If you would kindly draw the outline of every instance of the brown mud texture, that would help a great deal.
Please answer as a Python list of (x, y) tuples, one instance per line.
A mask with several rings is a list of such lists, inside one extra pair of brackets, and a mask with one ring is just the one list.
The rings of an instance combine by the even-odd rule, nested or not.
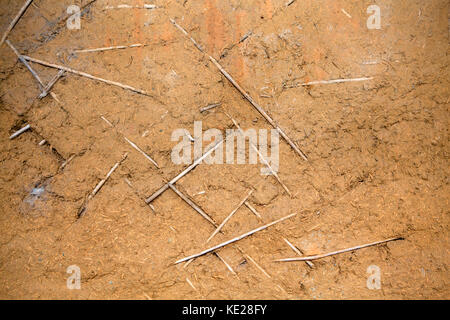
[[(7, 38), (23, 54), (147, 91), (144, 95), (73, 74), (63, 74), (46, 97), (39, 99), (40, 89), (35, 79), (5, 42), (0, 50), (0, 299), (417, 299), (449, 299), (449, 160), (449, 65), (449, 3), (445, 0), (296, 0), (198, 0), (143, 1), (139, 0), (34, 0)], [(252, 189), (248, 204), (260, 214), (259, 218), (244, 204), (209, 243), (205, 242), (216, 228), (169, 188), (148, 206), (144, 200), (188, 166), (172, 162), (171, 151), (178, 142), (171, 139), (175, 129), (186, 129), (194, 136), (194, 121), (202, 121), (203, 130), (234, 128), (228, 113), (245, 129), (271, 129), (270, 125), (172, 22), (173, 18), (259, 103), (309, 159), (305, 162), (282, 138), (279, 145), (279, 178), (291, 192), (290, 196), (274, 177), (261, 175), (262, 164), (201, 164), (177, 182), (175, 187), (205, 211), (219, 225)], [(398, 236), (406, 239), (316, 260), (311, 267), (303, 262), (274, 262), (278, 259), (298, 256), (283, 239), (287, 239), (305, 255), (320, 254)], [(188, 264), (173, 262), (292, 213), (298, 215)], [(0, 28), (2, 35), (25, 1), (0, 0)], [(30, 63), (46, 85), (59, 70)], [(129, 156), (121, 162), (97, 194), (88, 201), (89, 194), (126, 152)], [(302, 86), (305, 82), (363, 77), (370, 80)], [(81, 49), (138, 44), (145, 46), (97, 52), (76, 52)], [(66, 13), (70, 4), (80, 7), (80, 28), (76, 28), (76, 16)], [(126, 142), (125, 136), (158, 163), (158, 168)], [(373, 4), (380, 9), (380, 29), (373, 28), (374, 18)], [(11, 141), (9, 136), (28, 123), (32, 128)], [(80, 289), (72, 289), (76, 275), (70, 265), (80, 269)], [(218, 107), (200, 113), (200, 108), (220, 103)], [(140, 8), (149, 3), (157, 7)]]

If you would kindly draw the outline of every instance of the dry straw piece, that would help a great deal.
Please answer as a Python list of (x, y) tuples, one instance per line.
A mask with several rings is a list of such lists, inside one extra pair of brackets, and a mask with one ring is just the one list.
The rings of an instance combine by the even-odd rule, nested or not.
[(303, 257), (290, 258), (275, 260), (277, 262), (285, 262), (302, 261), (315, 260), (323, 258), (330, 256), (357, 250), (368, 247), (386, 243), (388, 242), (400, 240), (404, 240), (404, 238), (402, 237), (398, 237), (396, 238), (392, 238), (385, 240), (375, 242), (358, 246), (353, 247), (328, 253), (324, 254), (311, 256)]
[(14, 139), (19, 136), (23, 133), (32, 128), (31, 127), (28, 123), (27, 125), (14, 133), (9, 137), (10, 140)]
[(75, 53), (81, 53), (100, 52), (107, 51), (111, 50), (122, 49), (132, 48), (141, 47), (147, 46), (144, 44), (131, 44), (133, 45), (121, 46), (114, 46), (98, 48), (90, 49), (82, 49), (72, 51)]
[(156, 5), (150, 4), (145, 4), (141, 6), (137, 5), (119, 4), (121, 5), (113, 6), (106, 6), (105, 5), (104, 10), (125, 9), (156, 9), (157, 7)]
[[(303, 256), (303, 253), (296, 247), (290, 242), (285, 238), (283, 238), (283, 239), (293, 251), (299, 255), (300, 257)], [(314, 266), (314, 264), (310, 261), (305, 261), (305, 262), (309, 267), (313, 268)]]
[(206, 152), (199, 158), (193, 162), (193, 163), (177, 176), (154, 193), (153, 195), (146, 199), (146, 203), (148, 204), (152, 202), (154, 200), (170, 187), (170, 185), (174, 184), (188, 173), (194, 169), (196, 167), (210, 154), (220, 146), (221, 146), (226, 139), (226, 138), (220, 141)]
[(250, 103), (280, 134), (285, 140), (294, 150), (297, 153), (306, 161), (308, 160), (306, 156), (294, 143), (275, 122), (266, 112), (262, 107), (257, 104), (255, 100), (244, 90), (218, 62), (211, 56), (204, 52), (201, 46), (188, 34), (186, 30), (179, 25), (172, 19), (170, 19), (171, 23), (179, 30), (188, 37), (199, 50), (207, 56), (210, 60), (219, 70), (225, 77)]
[(236, 207), (224, 220), (216, 229), (207, 240), (206, 243), (208, 243), (223, 227), (231, 218), (238, 210), (238, 209), (242, 207), (242, 205), (246, 202), (253, 192), (253, 190), (252, 190), (248, 192), (246, 196)]
[(110, 177), (112, 174), (127, 157), (129, 153), (125, 153), (122, 157), (122, 159), (115, 164), (108, 173), (105, 178), (100, 181), (89, 196), (88, 198), (89, 200), (93, 198), (99, 191)]
[(221, 103), (214, 103), (216, 104), (211, 104), (207, 106), (200, 109), (200, 112), (204, 112), (217, 107), (221, 106)]
[(313, 81), (300, 84), (301, 86), (305, 86), (321, 84), (332, 84), (336, 83), (353, 82), (366, 81), (371, 80), (374, 78), (372, 77), (361, 77), (359, 78), (341, 79), (327, 80)]
[[(259, 156), (261, 160), (269, 169), (271, 173), (277, 180), (284, 189), (288, 194), (288, 195), (292, 197), (292, 195), (290, 191), (287, 187), (281, 180), (278, 175), (273, 169), (270, 165), (266, 158), (265, 158), (256, 146), (250, 141), (249, 142), (250, 146), (252, 147)], [(243, 131), (235, 119), (232, 118), (229, 114), (225, 112), (225, 113), (232, 121), (235, 127), (237, 128), (241, 135), (245, 136)]]
[(174, 263), (174, 264), (178, 264), (182, 262), (190, 260), (201, 256), (216, 250), (230, 244), (245, 238), (255, 233), (263, 230), (275, 224), (279, 223), (296, 215), (298, 213), (294, 213), (277, 220), (265, 225), (250, 231), (232, 239), (220, 244), (205, 250), (199, 253), (190, 256), (179, 260)]
[(18, 14), (16, 16), (12, 21), (5, 32), (1, 40), (0, 41), (0, 46), (3, 44), (11, 31), (17, 23), (33, 0), (27, 0), (20, 10)]
[(46, 87), (43, 82), (38, 75), (29, 64), (12, 44), (9, 40), (6, 40), (7, 45), (9, 46), (16, 55), (20, 61), (24, 64), (33, 76), (38, 82), (41, 90), (45, 90), (44, 88)]
[(197, 212), (203, 217), (211, 223), (214, 224), (216, 223), (199, 207), (192, 201), (174, 186), (175, 185), (169, 184), (169, 187), (182, 199), (188, 204)]
[(30, 56), (22, 56), (24, 59), (29, 61), (43, 65), (49, 67), (58, 69), (81, 76), (94, 80), (95, 80), (106, 83), (110, 85), (112, 85), (120, 87), (124, 89), (128, 90), (144, 95), (152, 97), (153, 96), (143, 90), (138, 89), (118, 82), (108, 80), (98, 77), (94, 76), (90, 74), (72, 69), (67, 67), (54, 64), (41, 60), (29, 57)]

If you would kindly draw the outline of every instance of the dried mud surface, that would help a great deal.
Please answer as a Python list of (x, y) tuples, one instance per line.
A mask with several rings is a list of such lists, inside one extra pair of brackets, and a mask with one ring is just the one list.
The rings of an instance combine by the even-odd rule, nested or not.
[[(35, 0), (8, 37), (21, 53), (145, 90), (151, 97), (70, 74), (58, 81), (52, 91), (60, 102), (48, 96), (39, 101), (36, 82), (6, 44), (0, 50), (0, 299), (326, 299), (339, 298), (386, 299), (449, 298), (449, 194), (448, 131), (449, 74), (448, 61), (449, 25), (448, 1), (378, 0), (371, 1), (313, 0), (296, 1), (286, 7), (287, 0), (205, 0), (153, 1), (159, 8), (152, 10), (129, 9), (103, 10), (106, 5), (128, 4), (143, 5), (144, 1)], [(294, 194), (290, 198), (274, 178), (260, 175), (260, 165), (200, 165), (176, 184), (219, 224), (251, 189), (255, 190), (250, 202), (262, 216), (262, 222), (243, 206), (210, 243), (214, 245), (296, 211), (296, 216), (218, 252), (236, 272), (234, 276), (214, 254), (203, 256), (185, 267), (172, 262), (206, 248), (205, 241), (215, 229), (169, 189), (153, 202), (155, 213), (143, 200), (185, 168), (171, 162), (172, 131), (184, 127), (192, 133), (194, 121), (203, 121), (203, 129), (233, 127), (224, 110), (232, 115), (243, 128), (267, 129), (271, 127), (227, 81), (204, 55), (168, 21), (172, 17), (254, 97), (309, 157), (306, 163), (283, 141), (280, 146), (280, 178)], [(296, 255), (282, 239), (287, 239), (309, 256), (392, 237), (403, 236), (405, 240), (317, 260), (312, 269), (303, 263), (277, 263), (272, 260)], [(89, 193), (126, 151), (129, 155), (89, 204), (85, 215), (77, 220), (77, 214)], [(24, 1), (1, 0), (0, 30), (4, 31)], [(70, 56), (73, 50), (145, 42), (145, 47)], [(79, 31), (66, 29), (66, 8), (74, 3), (84, 8)], [(298, 84), (309, 81), (373, 76), (371, 81), (302, 87)], [(366, 8), (373, 3), (381, 7), (382, 29), (368, 31)], [(66, 268), (72, 264), (81, 267), (82, 290), (68, 290)], [(381, 290), (369, 290), (366, 285), (368, 266), (377, 264), (381, 271)], [(160, 164), (159, 170), (125, 142), (122, 134), (138, 145)], [(45, 82), (49, 81), (58, 71), (32, 64)], [(10, 141), (7, 137), (28, 122), (33, 129)], [(200, 114), (199, 109), (214, 102), (222, 106)], [(99, 117), (103, 116), (115, 125), (112, 129)], [(48, 143), (42, 147), (37, 144), (44, 138)]]

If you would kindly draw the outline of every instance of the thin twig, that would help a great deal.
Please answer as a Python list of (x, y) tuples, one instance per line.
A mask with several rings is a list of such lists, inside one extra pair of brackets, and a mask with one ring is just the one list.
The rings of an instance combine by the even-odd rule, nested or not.
[(322, 258), (343, 253), (351, 251), (357, 250), (368, 247), (393, 241), (401, 240), (405, 240), (404, 239), (403, 237), (398, 237), (396, 238), (392, 238), (385, 240), (375, 242), (354, 247), (336, 251), (324, 254), (311, 256), (303, 257), (289, 258), (276, 260), (274, 261), (281, 262), (304, 261), (321, 259)]
[(109, 178), (112, 174), (127, 157), (129, 153), (125, 153), (120, 161), (117, 162), (111, 169), (108, 173), (105, 178), (100, 181), (89, 196), (88, 198), (89, 200), (93, 198), (99, 191)]
[(169, 183), (169, 187), (181, 198), (187, 203), (196, 211), (212, 224), (216, 224), (215, 223), (205, 212), (186, 196), (177, 189), (174, 185), (170, 184)]
[(81, 76), (91, 79), (106, 83), (110, 85), (112, 85), (120, 87), (124, 89), (128, 90), (144, 95), (152, 97), (153, 96), (143, 90), (138, 89), (127, 85), (122, 84), (118, 82), (108, 80), (94, 76), (84, 72), (79, 71), (63, 66), (54, 64), (27, 56), (23, 56), (26, 60), (43, 65), (49, 67), (58, 69)]
[(225, 77), (250, 103), (279, 133), (294, 150), (306, 161), (308, 160), (306, 156), (293, 142), (275, 122), (264, 110), (261, 106), (259, 106), (251, 96), (246, 92), (216, 60), (211, 56), (204, 52), (200, 45), (179, 25), (172, 19), (170, 19), (171, 23), (191, 40), (196, 47), (210, 59), (210, 60), (219, 70)]
[(178, 264), (182, 262), (196, 258), (216, 250), (230, 244), (240, 240), (249, 236), (255, 233), (263, 230), (275, 224), (279, 223), (296, 215), (296, 213), (294, 213), (277, 220), (265, 225), (248, 232), (241, 235), (225, 242), (205, 250), (199, 253), (190, 256), (179, 260), (174, 263), (174, 264)]
[(188, 37), (197, 49), (203, 53), (205, 53), (203, 50), (202, 46), (195, 41), (187, 32), (187, 31), (178, 24), (177, 24), (175, 20), (171, 19), (169, 19), (172, 24), (186, 36)]
[(351, 19), (352, 17), (346, 10), (342, 8), (341, 10), (347, 17)]
[[(130, 187), (137, 197), (145, 201), (145, 199), (141, 194), (134, 186), (129, 179), (125, 178), (124, 179), (125, 183)], [(156, 212), (155, 211), (154, 207), (150, 205), (151, 210), (154, 212)]]
[[(137, 151), (141, 154), (157, 168), (159, 169), (159, 167), (155, 160), (154, 160), (140, 148), (123, 134), (123, 133), (118, 130), (116, 131), (119, 132), (125, 140), (127, 142)], [(101, 116), (102, 120), (106, 122), (110, 127), (115, 128), (113, 124), (107, 119), (103, 116)]]
[(256, 261), (247, 254), (246, 253), (246, 258), (250, 260), (264, 275), (271, 279), (272, 278), (260, 265), (256, 263)]
[(207, 240), (206, 243), (208, 243), (223, 227), (231, 218), (248, 199), (251, 195), (253, 192), (253, 190), (250, 190), (247, 194), (246, 196), (236, 207), (223, 221), (216, 229)]
[(135, 144), (129, 140), (129, 139), (124, 136), (124, 139), (135, 149), (142, 154), (142, 155), (159, 169), (160, 167), (158, 165), (155, 160), (154, 160), (149, 156)]
[(150, 4), (144, 4), (143, 6), (139, 6), (135, 5), (135, 6), (124, 4), (120, 4), (122, 5), (112, 6), (108, 6), (104, 7), (104, 10), (123, 9), (156, 9), (157, 7), (156, 5)]
[(195, 168), (196, 167), (210, 154), (220, 146), (221, 146), (226, 139), (226, 138), (220, 141), (206, 152), (199, 158), (195, 161), (187, 168), (177, 176), (158, 190), (151, 196), (147, 198), (146, 203), (148, 204), (150, 203), (168, 189), (169, 189), (169, 185), (173, 185), (174, 184), (180, 179)]
[(366, 81), (371, 80), (374, 78), (372, 77), (363, 77), (359, 78), (341, 79), (327, 80), (313, 81), (305, 83), (299, 84), (302, 86), (306, 86), (320, 84), (331, 84), (338, 83), (351, 82)]
[(220, 256), (216, 251), (215, 254), (226, 266), (230, 272), (234, 275), (236, 275), (236, 273), (226, 261), (225, 259)]
[(31, 128), (31, 127), (28, 123), (27, 125), (19, 130), (12, 134), (9, 138), (11, 140), (17, 137)]
[(90, 49), (85, 49), (75, 50), (72, 52), (77, 53), (82, 53), (99, 52), (112, 50), (121, 49), (131, 48), (142, 47), (146, 46), (146, 44), (131, 44), (133, 45), (121, 46), (114, 46), (98, 48)]
[(105, 178), (100, 181), (86, 199), (83, 204), (80, 208), (78, 212), (78, 217), (79, 219), (83, 217), (85, 215), (89, 201), (97, 194), (113, 173), (119, 166), (127, 157), (129, 153), (125, 153), (120, 161), (117, 162), (111, 169), (108, 173)]
[(196, 288), (188, 278), (186, 276), (186, 280), (191, 287), (195, 290), (198, 290)]
[(247, 201), (245, 202), (244, 203), (250, 211), (254, 214), (260, 219), (262, 219), (262, 217), (256, 210), (253, 206), (252, 207), (248, 201)]
[(41, 90), (45, 90), (45, 86), (43, 82), (40, 78), (39, 76), (29, 64), (22, 56), (18, 51), (12, 44), (9, 40), (6, 40), (7, 45), (9, 46), (16, 55), (20, 61), (24, 64), (33, 76), (38, 82)]
[[(288, 244), (288, 245), (292, 250), (300, 256), (303, 256), (303, 253), (296, 247), (290, 242), (285, 238), (282, 239)], [(305, 261), (305, 262), (309, 267), (313, 268), (314, 266), (314, 264), (310, 261)]]
[[(287, 187), (281, 180), (278, 175), (273, 169), (265, 158), (256, 146), (250, 141), (249, 142), (250, 146), (257, 152), (260, 157), (260, 158), (264, 164), (268, 167), (271, 173), (277, 180), (284, 189), (288, 194), (288, 195), (292, 197), (292, 195), (290, 191)], [(227, 113), (225, 111), (225, 113), (232, 121), (240, 133), (241, 135), (245, 136), (243, 131), (236, 121)]]
[(209, 110), (220, 106), (222, 104), (220, 103), (214, 103), (216, 104), (211, 104), (207, 106), (200, 109), (200, 111), (201, 113)]
[(0, 41), (0, 46), (1, 46), (8, 36), (11, 31), (17, 23), (33, 0), (27, 0), (20, 10), (18, 14), (16, 16), (12, 21), (5, 32), (1, 40)]
[(296, 0), (290, 0), (287, 4), (286, 2), (286, 7), (287, 7), (294, 3)]
[(74, 159), (76, 155), (75, 154), (71, 156), (70, 155), (69, 159), (68, 159), (62, 163), (62, 164), (59, 169), (62, 170)]
[(50, 82), (45, 86), (44, 90), (39, 97), (41, 99), (48, 95), (48, 93), (52, 88), (57, 81), (64, 75), (65, 71), (63, 70), (59, 70), (58, 72)]

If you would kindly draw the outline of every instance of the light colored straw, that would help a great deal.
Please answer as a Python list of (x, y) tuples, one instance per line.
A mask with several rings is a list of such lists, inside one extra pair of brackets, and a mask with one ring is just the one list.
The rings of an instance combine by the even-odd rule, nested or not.
[(245, 202), (246, 202), (253, 192), (253, 190), (250, 190), (247, 194), (246, 196), (236, 207), (224, 220), (216, 229), (207, 240), (206, 243), (208, 243), (224, 226)]
[(146, 45), (144, 44), (131, 44), (133, 45), (121, 46), (114, 46), (97, 48), (89, 49), (82, 49), (72, 51), (75, 53), (84, 53), (99, 52), (112, 50), (121, 49), (131, 48), (142, 47)]
[(326, 80), (314, 81), (300, 84), (302, 86), (314, 85), (319, 84), (331, 84), (338, 83), (351, 82), (366, 81), (371, 80), (374, 78), (372, 77), (363, 77), (359, 78), (343, 79)]
[(11, 140), (19, 136), (23, 133), (30, 129), (31, 127), (28, 123), (27, 125), (19, 130), (12, 134), (9, 138)]
[(220, 140), (216, 145), (211, 148), (195, 161), (188, 167), (182, 172), (168, 183), (163, 186), (153, 194), (153, 195), (146, 199), (146, 203), (148, 204), (150, 203), (168, 189), (169, 189), (169, 185), (173, 185), (174, 184), (188, 173), (194, 169), (196, 167), (210, 154), (220, 146), (222, 145), (225, 139)]
[(232, 239), (220, 244), (205, 250), (199, 253), (190, 256), (179, 260), (175, 262), (175, 264), (179, 264), (179, 263), (193, 259), (201, 256), (216, 250), (230, 244), (245, 238), (255, 233), (263, 230), (275, 224), (279, 223), (296, 215), (298, 213), (294, 213), (277, 220), (265, 225), (250, 231)]
[(120, 87), (124, 89), (132, 91), (143, 95), (150, 96), (152, 96), (150, 94), (143, 90), (138, 89), (127, 85), (122, 84), (118, 82), (108, 80), (94, 76), (90, 74), (72, 69), (67, 67), (54, 64), (41, 60), (29, 57), (30, 56), (23, 56), (26, 60), (43, 65), (49, 67), (58, 69), (81, 76), (91, 79), (106, 83), (110, 85), (112, 85)]
[(24, 64), (33, 76), (38, 82), (41, 90), (44, 90), (45, 86), (43, 82), (40, 78), (38, 74), (36, 72), (20, 54), (18, 51), (12, 44), (9, 40), (6, 40), (7, 45), (9, 46), (16, 55), (20, 61)]
[(275, 122), (266, 112), (262, 107), (257, 104), (255, 100), (244, 90), (218, 62), (211, 56), (204, 52), (200, 45), (188, 34), (186, 30), (179, 25), (172, 19), (170, 19), (171, 23), (179, 30), (188, 37), (199, 50), (207, 56), (210, 60), (219, 70), (225, 77), (250, 103), (280, 134), (285, 140), (294, 150), (297, 153), (306, 161), (308, 160), (306, 156), (293, 142)]
[(353, 247), (328, 253), (324, 254), (311, 256), (303, 257), (289, 258), (276, 260), (274, 261), (281, 262), (304, 261), (321, 259), (322, 258), (347, 252), (357, 250), (364, 248), (381, 244), (386, 243), (391, 241), (404, 240), (404, 238), (400, 237), (396, 237), (398, 238), (392, 238), (385, 240), (375, 242), (358, 246)]

